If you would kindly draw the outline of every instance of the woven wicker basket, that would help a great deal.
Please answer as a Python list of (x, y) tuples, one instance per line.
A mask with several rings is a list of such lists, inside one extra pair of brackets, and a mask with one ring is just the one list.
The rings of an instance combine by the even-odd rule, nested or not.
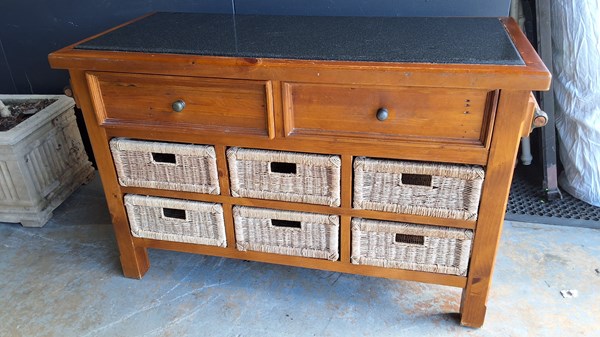
[(351, 262), (355, 264), (370, 265), (384, 267), (466, 276), (467, 271), (473, 234), (472, 230), (429, 226), (352, 218), (352, 249)]
[(432, 217), (473, 220), (477, 219), (480, 196), (484, 177), (484, 171), (482, 167), (477, 166), (411, 162), (390, 160), (381, 160), (358, 157), (354, 163), (354, 208), (420, 215)]
[(214, 147), (210, 146), (170, 143), (142, 141), (119, 138), (113, 138), (110, 142), (110, 146), (113, 156), (120, 184), (124, 186), (130, 186), (193, 192), (199, 193), (220, 194)]
[(334, 206), (340, 206), (340, 171), (341, 161), (339, 156), (310, 154), (248, 149), (230, 148), (227, 152), (232, 195), (236, 197), (242, 197), (277, 200)]
[(124, 199), (131, 230), (133, 236), (143, 238), (208, 245), (226, 247), (226, 238), (222, 206), (217, 204), (157, 197), (134, 195), (125, 195)]
[(234, 217), (237, 249), (241, 251), (248, 250), (329, 260), (334, 261), (338, 260), (339, 254), (338, 244), (339, 222), (339, 216), (254, 208), (235, 206), (233, 211)]

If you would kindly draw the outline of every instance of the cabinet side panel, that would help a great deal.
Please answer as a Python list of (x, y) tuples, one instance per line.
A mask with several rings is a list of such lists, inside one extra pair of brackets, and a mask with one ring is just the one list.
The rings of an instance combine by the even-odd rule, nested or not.
[(149, 262), (146, 249), (142, 247), (136, 247), (133, 241), (123, 202), (123, 198), (120, 189), (105, 130), (99, 127), (96, 118), (98, 112), (95, 107), (103, 108), (98, 106), (99, 102), (92, 103), (92, 97), (98, 94), (94, 85), (93, 81), (88, 83), (85, 72), (72, 70), (70, 73), (73, 89), (81, 105), (88, 133), (90, 138), (98, 169), (103, 185), (105, 195), (113, 223), (113, 227), (119, 248), (122, 267), (125, 276), (132, 278), (141, 278), (149, 268)]
[(461, 324), (479, 328), (483, 323), (485, 317), (487, 297), (491, 284), (491, 280), (509, 192), (518, 147), (522, 128), (526, 126), (526, 109), (529, 93), (525, 91), (501, 91), (500, 97), (488, 163), (486, 170), (486, 178), (483, 185), (479, 217), (477, 223), (468, 275), (467, 285), (463, 291), (461, 307)]

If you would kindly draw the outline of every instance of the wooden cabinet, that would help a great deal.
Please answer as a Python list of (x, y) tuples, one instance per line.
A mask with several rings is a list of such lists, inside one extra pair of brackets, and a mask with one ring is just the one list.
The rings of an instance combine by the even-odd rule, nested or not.
[[(438, 284), (462, 288), (461, 323), (473, 327), (482, 325), (519, 139), (529, 133), (533, 112), (529, 100), (531, 90), (547, 90), (550, 83), (550, 75), (512, 19), (409, 19), (411, 26), (422, 20), (424, 35), (419, 39), (397, 33), (405, 22), (403, 18), (348, 18), (325, 20), (308, 17), (242, 17), (244, 25), (228, 26), (229, 15), (156, 13), (51, 54), (51, 66), (69, 70), (78, 105), (82, 108), (114, 224), (124, 276), (141, 278), (149, 267), (147, 247)], [(226, 22), (208, 31), (233, 29), (232, 34), (219, 34), (224, 43), (202, 45), (202, 29), (181, 22)], [(350, 54), (341, 54), (335, 45), (327, 55), (318, 41), (332, 26), (346, 25), (337, 45), (349, 44)], [(360, 25), (347, 25), (354, 20), (366, 22), (386, 20), (386, 29), (394, 29), (394, 40), (386, 41), (386, 34), (364, 37)], [(247, 33), (253, 19), (263, 23), (274, 19), (280, 25), (302, 23), (315, 31), (298, 33), (292, 27)], [(437, 25), (457, 42), (444, 44), (448, 54), (435, 49)], [(355, 46), (368, 48), (369, 40), (389, 47), (389, 51), (357, 53)], [(423, 48), (422, 62), (404, 56), (403, 49)], [(177, 19), (180, 30), (160, 30), (163, 25)], [(487, 30), (460, 29), (467, 20), (469, 28), (482, 22)], [(289, 34), (276, 45), (270, 37)], [(474, 41), (481, 44), (480, 49), (464, 47)]]

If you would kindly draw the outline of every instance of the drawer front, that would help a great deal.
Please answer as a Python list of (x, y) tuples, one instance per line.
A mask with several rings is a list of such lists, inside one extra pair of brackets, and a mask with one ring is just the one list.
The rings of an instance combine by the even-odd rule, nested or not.
[(267, 81), (233, 80), (151, 75), (144, 75), (109, 73), (90, 73), (88, 78), (99, 123), (103, 125), (115, 124), (142, 127), (152, 127), (186, 129), (198, 129), (223, 133), (242, 133), (274, 137), (271, 82)]
[(223, 247), (227, 246), (222, 206), (218, 204), (139, 195), (125, 195), (124, 201), (133, 237), (146, 238), (169, 241), (191, 243)]
[(484, 171), (482, 167), (467, 165), (457, 165), (421, 162), (374, 159), (359, 157), (354, 160), (354, 208), (418, 215), (432, 217), (469, 220), (473, 221), (477, 219), (481, 190), (484, 179)]
[(336, 261), (339, 257), (338, 241), (339, 229), (339, 216), (256, 208), (235, 206), (233, 209), (237, 249), (243, 252), (247, 250), (331, 260)]
[(336, 206), (340, 206), (340, 184), (341, 160), (339, 156), (298, 153), (250, 149), (230, 148), (227, 152), (231, 190), (233, 197), (242, 197), (298, 202)]
[(335, 85), (305, 84), (286, 83), (285, 87), (284, 118), (285, 131), (287, 136), (317, 136), (394, 139), (405, 140), (461, 143), (481, 146), (486, 144), (489, 125), (494, 108), (495, 91), (439, 88), (421, 88), (359, 87)]
[(430, 226), (352, 218), (352, 248), (351, 263), (356, 264), (372, 265), (389, 268), (394, 268), (466, 276), (473, 236), (473, 230)]
[(119, 182), (123, 186), (129, 186), (213, 194), (220, 194), (215, 150), (212, 146), (158, 142), (134, 140), (123, 138), (113, 138), (110, 142), (110, 147), (113, 157)]

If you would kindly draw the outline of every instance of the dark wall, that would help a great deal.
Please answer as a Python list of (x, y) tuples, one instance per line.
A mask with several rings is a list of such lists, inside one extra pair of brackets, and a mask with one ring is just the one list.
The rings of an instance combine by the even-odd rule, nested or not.
[(391, 16), (504, 16), (508, 14), (510, 0), (372, 0), (55, 0), (51, 1), (33, 0), (0, 0), (0, 93), (18, 94), (33, 93), (41, 94), (50, 93), (60, 93), (68, 78), (66, 71), (49, 69), (47, 55), (51, 52), (116, 25), (152, 11), (170, 11), (257, 14), (330, 15)]
[(69, 0), (0, 0), (0, 47), (2, 52), (0, 64), (0, 92), (11, 93), (60, 93), (67, 82), (67, 71), (50, 70), (47, 59), (49, 53), (97, 33), (151, 11), (189, 11), (231, 13), (231, 0)]
[(237, 13), (244, 14), (274, 14), (352, 16), (507, 16), (511, 0), (235, 0), (235, 8)]

